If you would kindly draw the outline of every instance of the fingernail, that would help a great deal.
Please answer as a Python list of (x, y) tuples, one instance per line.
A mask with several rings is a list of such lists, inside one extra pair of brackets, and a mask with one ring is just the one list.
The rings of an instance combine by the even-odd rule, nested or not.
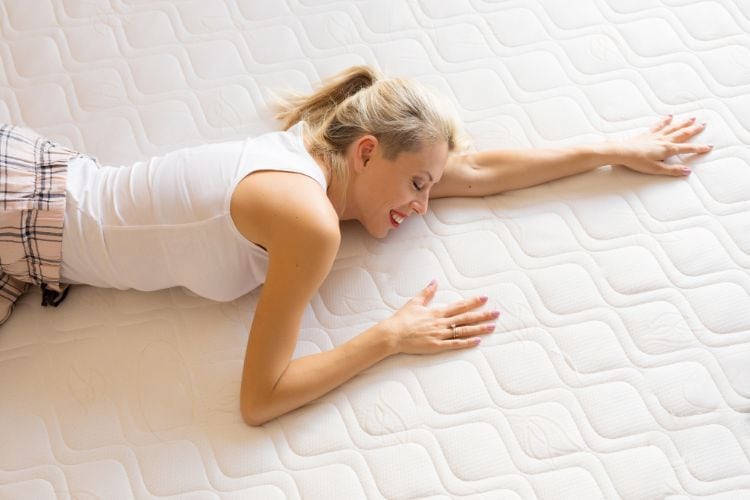
[(683, 168), (682, 171), (683, 175), (686, 175), (684, 176), (690, 175), (691, 171), (691, 169), (689, 168)]
[(712, 144), (710, 144), (706, 146), (710, 149), (713, 149), (714, 147), (714, 145)]
[(496, 327), (496, 325), (488, 325), (486, 328), (488, 332), (494, 331)]
[(694, 122), (696, 119), (696, 117), (692, 117), (688, 120), (691, 122)]
[(500, 311), (493, 311), (491, 315), (493, 319), (494, 318), (498, 318), (500, 315)]
[(485, 302), (488, 300), (488, 296), (484, 296), (484, 295), (479, 297), (479, 300), (484, 303)]
[(427, 286), (428, 287), (434, 286), (437, 282), (437, 281), (438, 280), (434, 279), (430, 281)]
[(481, 338), (474, 338), (473, 341), (474, 344), (477, 345), (481, 343)]

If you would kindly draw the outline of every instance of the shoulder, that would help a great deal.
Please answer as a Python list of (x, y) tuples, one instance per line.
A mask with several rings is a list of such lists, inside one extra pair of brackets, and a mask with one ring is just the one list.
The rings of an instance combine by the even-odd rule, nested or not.
[(232, 196), (231, 207), (232, 217), (239, 230), (249, 239), (267, 249), (270, 254), (282, 247), (293, 245), (301, 250), (321, 250), (328, 253), (336, 251), (341, 238), (338, 217), (326, 194), (315, 180), (303, 174), (279, 171), (258, 171), (246, 177), (238, 186)]

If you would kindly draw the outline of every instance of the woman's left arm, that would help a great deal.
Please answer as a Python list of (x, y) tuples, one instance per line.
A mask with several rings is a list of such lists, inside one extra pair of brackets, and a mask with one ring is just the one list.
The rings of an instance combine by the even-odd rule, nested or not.
[(669, 157), (679, 154), (703, 154), (711, 151), (712, 146), (686, 142), (704, 130), (706, 124), (696, 124), (694, 118), (674, 123), (671, 115), (662, 119), (648, 131), (626, 140), (609, 141), (598, 144), (565, 148), (533, 149), (511, 149), (493, 150), (451, 157), (441, 181), (432, 188), (430, 198), (457, 196), (485, 196), (528, 187), (591, 170), (604, 165), (621, 165), (639, 172), (657, 175), (684, 176), (691, 172), (687, 165), (664, 163)]

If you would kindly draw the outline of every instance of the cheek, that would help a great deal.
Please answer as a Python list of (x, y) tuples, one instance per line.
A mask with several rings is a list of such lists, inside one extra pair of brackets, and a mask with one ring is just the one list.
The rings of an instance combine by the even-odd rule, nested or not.
[(373, 180), (364, 187), (366, 191), (371, 210), (382, 210), (393, 202), (394, 186), (392, 180), (379, 178)]

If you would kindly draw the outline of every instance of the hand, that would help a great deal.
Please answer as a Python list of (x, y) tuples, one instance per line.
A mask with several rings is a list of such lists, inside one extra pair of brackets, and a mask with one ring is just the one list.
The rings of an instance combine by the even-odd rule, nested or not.
[(613, 146), (620, 165), (632, 170), (649, 174), (679, 176), (689, 175), (692, 170), (685, 164), (669, 164), (664, 162), (671, 156), (687, 153), (702, 154), (710, 152), (714, 146), (685, 142), (702, 132), (705, 128), (705, 123), (695, 124), (695, 117), (674, 123), (671, 114), (657, 122), (650, 130), (623, 141), (615, 142)]
[(474, 311), (486, 303), (488, 297), (477, 297), (456, 302), (443, 308), (427, 308), (437, 289), (437, 285), (434, 280), (418, 294), (410, 300), (390, 318), (384, 321), (386, 328), (394, 336), (395, 353), (420, 354), (434, 353), (446, 350), (473, 347), (480, 343), (479, 335), (491, 333), (496, 325), (483, 323), (495, 319), (501, 314), (497, 311)]

